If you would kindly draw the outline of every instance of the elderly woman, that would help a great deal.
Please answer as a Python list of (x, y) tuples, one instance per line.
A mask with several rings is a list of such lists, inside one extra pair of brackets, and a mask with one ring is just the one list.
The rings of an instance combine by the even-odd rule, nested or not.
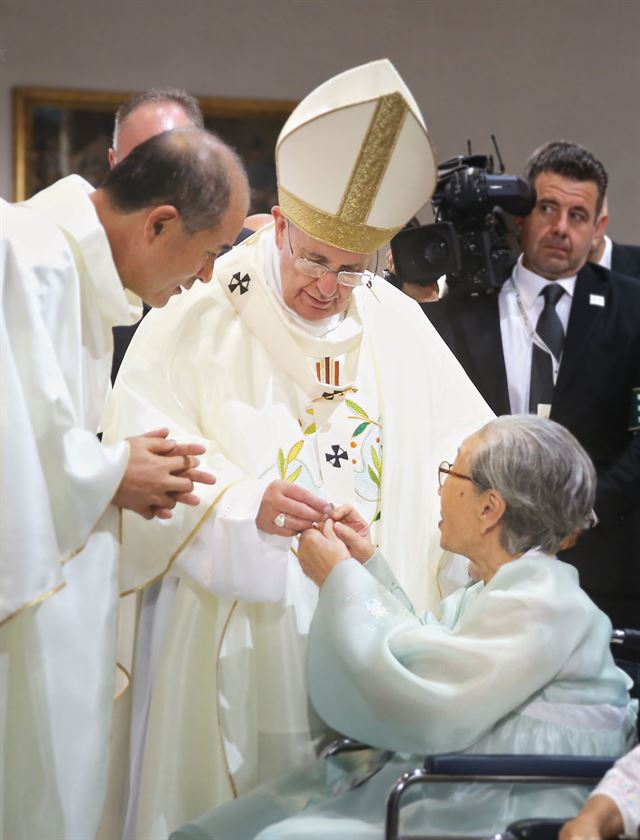
[[(378, 552), (369, 544), (366, 527), (351, 510), (338, 510), (319, 530), (300, 537), (300, 563), (320, 588), (320, 600), (311, 628), (308, 659), (310, 697), (317, 711), (333, 727), (351, 737), (392, 754), (371, 750), (317, 762), (307, 770), (260, 789), (192, 824), (175, 837), (280, 839), (289, 838), (381, 838), (385, 797), (390, 786), (406, 770), (421, 764), (425, 755), (447, 752), (621, 755), (633, 741), (635, 710), (628, 698), (628, 679), (614, 664), (609, 650), (610, 622), (579, 587), (576, 569), (554, 558), (561, 542), (583, 526), (592, 509), (596, 476), (588, 456), (568, 431), (553, 422), (527, 415), (495, 419), (463, 443), (453, 464), (441, 464), (441, 546), (469, 557), (477, 581), (441, 602), (441, 617), (416, 617)], [(521, 816), (564, 816), (577, 812), (587, 792), (576, 789), (432, 785), (416, 791), (403, 811), (403, 832), (489, 834)]]

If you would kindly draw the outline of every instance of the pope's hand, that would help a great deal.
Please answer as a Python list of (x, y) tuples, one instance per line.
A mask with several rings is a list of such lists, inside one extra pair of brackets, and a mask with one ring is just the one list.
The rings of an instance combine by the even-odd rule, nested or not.
[[(333, 568), (340, 562), (350, 557), (350, 552), (346, 545), (339, 539), (335, 531), (332, 519), (328, 519), (320, 528), (307, 530), (300, 537), (298, 548), (298, 556), (301, 567), (306, 575), (320, 587)], [(342, 526), (346, 532), (350, 530), (347, 526)]]
[[(314, 524), (325, 519), (333, 511), (333, 506), (317, 496), (302, 488), (283, 480), (275, 480), (268, 485), (263, 496), (256, 518), (256, 525), (261, 531), (271, 534), (289, 537), (313, 527)], [(279, 525), (274, 521), (279, 517), (283, 524)]]
[(199, 498), (193, 493), (194, 483), (215, 484), (215, 478), (211, 474), (197, 469), (199, 462), (196, 456), (205, 452), (205, 448), (199, 444), (180, 444), (168, 439), (169, 429), (159, 429), (140, 436), (129, 438), (130, 456), (126, 471), (112, 502), (116, 506), (132, 510), (147, 518), (171, 518), (171, 510), (178, 502), (193, 506), (199, 504)]

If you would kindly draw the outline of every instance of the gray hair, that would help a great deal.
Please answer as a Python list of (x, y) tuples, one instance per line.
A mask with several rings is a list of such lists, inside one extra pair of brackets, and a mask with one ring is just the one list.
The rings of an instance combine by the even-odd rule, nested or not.
[(471, 455), (470, 476), (480, 492), (495, 489), (505, 501), (506, 507), (502, 520), (501, 546), (511, 554), (518, 554), (538, 545), (544, 553), (556, 554), (564, 537), (587, 525), (591, 516), (595, 497), (596, 473), (589, 456), (571, 433), (556, 422), (532, 415), (499, 416), (481, 429), (479, 446)]
[(139, 108), (149, 103), (164, 103), (175, 104), (181, 108), (195, 128), (204, 128), (204, 118), (197, 99), (181, 89), (168, 87), (166, 88), (152, 88), (135, 95), (126, 100), (116, 111), (112, 146), (117, 149), (117, 136), (122, 125), (129, 115)]
[(188, 128), (170, 130), (151, 137), (136, 147), (108, 173), (101, 187), (117, 211), (127, 213), (164, 204), (174, 206), (180, 214), (184, 231), (190, 235), (204, 229), (215, 228), (228, 208), (231, 194), (232, 179), (244, 186), (248, 196), (248, 183), (243, 165), (237, 154), (218, 138), (203, 129)]

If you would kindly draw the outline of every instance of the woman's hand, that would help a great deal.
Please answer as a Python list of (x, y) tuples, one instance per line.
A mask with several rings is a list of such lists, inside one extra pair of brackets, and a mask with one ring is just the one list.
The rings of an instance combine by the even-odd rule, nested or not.
[(348, 549), (351, 557), (362, 563), (367, 562), (375, 551), (375, 547), (371, 544), (369, 528), (366, 522), (352, 506), (345, 505), (334, 509), (330, 515), (335, 524), (334, 529), (335, 533)]
[[(306, 575), (320, 587), (333, 568), (340, 562), (350, 557), (350, 551), (336, 534), (334, 528), (334, 522), (328, 518), (322, 525), (304, 532), (300, 535), (298, 549), (298, 557), (301, 567)], [(342, 526), (348, 531), (348, 527)]]

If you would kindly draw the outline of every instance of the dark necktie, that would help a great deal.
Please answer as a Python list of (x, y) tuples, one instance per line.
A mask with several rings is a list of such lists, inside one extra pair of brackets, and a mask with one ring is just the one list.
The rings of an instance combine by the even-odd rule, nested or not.
[[(549, 349), (559, 363), (565, 336), (562, 323), (556, 311), (556, 304), (565, 291), (563, 287), (556, 282), (551, 282), (539, 293), (544, 296), (545, 303), (536, 325), (536, 332)], [(554, 390), (552, 358), (548, 353), (534, 343), (533, 346), (529, 406), (530, 413), (538, 414), (538, 404), (551, 404)]]

